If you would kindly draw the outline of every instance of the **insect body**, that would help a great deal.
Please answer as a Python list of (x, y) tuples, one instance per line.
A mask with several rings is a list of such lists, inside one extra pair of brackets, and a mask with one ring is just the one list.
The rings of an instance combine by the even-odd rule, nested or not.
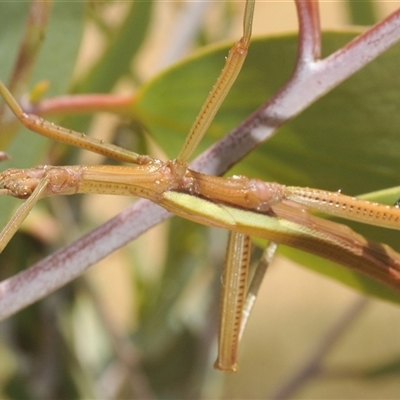
[(226, 271), (223, 275), (223, 287), (219, 341), (219, 353), (216, 367), (225, 371), (235, 371), (237, 367), (237, 354), (240, 338), (251, 307), (251, 301), (246, 303), (246, 283), (248, 270), (250, 246), (250, 236), (256, 236), (297, 248), (337, 262), (368, 275), (400, 292), (400, 255), (385, 245), (374, 245), (345, 226), (321, 219), (309, 213), (309, 209), (384, 227), (399, 229), (400, 210), (398, 206), (391, 207), (365, 201), (335, 193), (306, 188), (289, 187), (240, 176), (225, 178), (199, 173), (188, 168), (188, 161), (211, 121), (243, 64), (249, 44), (254, 2), (248, 0), (244, 20), (244, 37), (233, 46), (227, 59), (226, 65), (194, 124), (177, 159), (164, 162), (134, 153), (52, 124), (34, 115), (26, 114), (0, 81), (0, 93), (21, 123), (39, 134), (133, 164), (129, 166), (68, 166), (60, 167), (44, 166), (23, 170), (8, 169), (0, 174), (1, 194), (26, 199), (0, 234), (0, 251), (5, 247), (37, 201), (41, 198), (58, 195), (71, 195), (77, 193), (91, 193), (136, 196), (148, 199), (181, 217), (203, 224), (227, 229), (231, 232), (226, 260)]

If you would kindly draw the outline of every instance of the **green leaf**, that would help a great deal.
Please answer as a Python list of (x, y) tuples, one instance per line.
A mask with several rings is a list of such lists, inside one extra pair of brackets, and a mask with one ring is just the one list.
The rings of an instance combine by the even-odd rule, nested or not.
[(347, 0), (345, 3), (348, 13), (348, 18), (351, 22), (352, 25), (372, 25), (378, 21), (377, 14), (376, 5), (373, 0), (365, 0), (361, 1)]

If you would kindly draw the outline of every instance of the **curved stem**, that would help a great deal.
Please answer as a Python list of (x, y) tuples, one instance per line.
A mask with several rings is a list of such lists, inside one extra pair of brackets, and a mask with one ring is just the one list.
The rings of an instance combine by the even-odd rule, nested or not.
[(312, 1), (296, 0), (296, 4), (299, 23), (299, 46), (297, 63), (299, 68), (301, 64), (306, 64), (318, 60), (321, 56), (321, 29), (320, 25), (318, 1)]

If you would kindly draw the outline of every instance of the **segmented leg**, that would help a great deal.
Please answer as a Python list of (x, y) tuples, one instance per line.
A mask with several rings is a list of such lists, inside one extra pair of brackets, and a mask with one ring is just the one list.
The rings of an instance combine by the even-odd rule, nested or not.
[(216, 368), (225, 372), (235, 372), (237, 368), (240, 328), (241, 330), (243, 308), (244, 304), (249, 267), (251, 243), (250, 236), (235, 232), (230, 232), (222, 281), (220, 313), (221, 317), (219, 326), (218, 345), (218, 357), (214, 365)]

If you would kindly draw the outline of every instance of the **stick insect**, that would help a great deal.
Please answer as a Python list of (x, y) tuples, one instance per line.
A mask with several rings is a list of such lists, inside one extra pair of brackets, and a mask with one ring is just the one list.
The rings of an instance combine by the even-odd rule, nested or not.
[(43, 197), (81, 193), (92, 193), (136, 196), (149, 199), (175, 214), (202, 224), (224, 228), (232, 231), (229, 241), (224, 275), (219, 340), (219, 352), (215, 367), (224, 371), (233, 371), (237, 369), (238, 346), (251, 306), (252, 301), (259, 287), (259, 280), (249, 289), (248, 301), (245, 306), (245, 292), (249, 260), (250, 236), (258, 236), (276, 242), (292, 246), (335, 261), (373, 277), (398, 291), (400, 286), (400, 256), (387, 246), (374, 246), (348, 228), (316, 217), (307, 211), (311, 209), (362, 222), (395, 229), (399, 228), (400, 209), (397, 205), (392, 207), (364, 201), (337, 193), (305, 188), (289, 187), (240, 176), (225, 178), (202, 174), (188, 168), (188, 161), (237, 76), (245, 59), (250, 40), (254, 1), (246, 2), (243, 37), (232, 48), (223, 71), (195, 121), (183, 147), (176, 159), (164, 162), (103, 143), (64, 128), (56, 126), (36, 116), (24, 112), (1, 82), (0, 92), (8, 105), (22, 124), (42, 135), (133, 164), (133, 166), (78, 166), (56, 167), (45, 166), (22, 170), (9, 169), (3, 172), (0, 177), (3, 187), (0, 194), (27, 199), (0, 233), (0, 251), (5, 247), (37, 201)]

